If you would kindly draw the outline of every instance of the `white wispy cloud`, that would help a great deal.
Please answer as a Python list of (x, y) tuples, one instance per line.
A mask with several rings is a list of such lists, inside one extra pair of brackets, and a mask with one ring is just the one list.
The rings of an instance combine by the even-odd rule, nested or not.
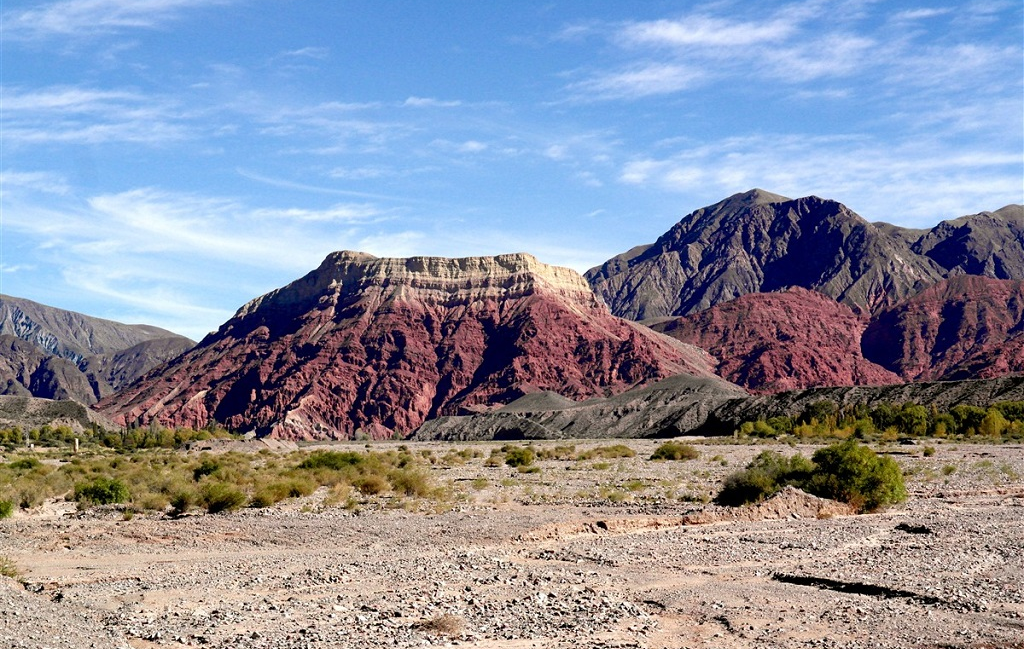
[(327, 47), (308, 46), (299, 49), (287, 51), (282, 53), (282, 56), (304, 58), (309, 58), (319, 60), (323, 60), (328, 58), (330, 51)]
[(740, 22), (709, 16), (696, 15), (680, 20), (659, 20), (629, 24), (619, 33), (618, 38), (622, 43), (630, 45), (648, 45), (674, 47), (706, 46), (721, 47), (742, 47), (757, 43), (776, 42), (787, 38), (797, 32), (797, 26), (790, 20), (774, 19), (763, 22)]
[(59, 195), (67, 194), (70, 190), (68, 182), (62, 175), (50, 172), (25, 172), (8, 170), (0, 172), (0, 184), (5, 192), (9, 192), (17, 188)]
[(27, 89), (4, 87), (4, 141), (15, 145), (23, 143), (32, 144), (49, 142), (94, 144), (108, 142), (125, 142), (149, 144), (187, 139), (199, 133), (202, 128), (190, 114), (169, 98), (120, 89), (110, 90), (69, 86)]
[[(565, 89), (574, 99), (627, 100), (691, 91), (722, 83), (780, 81), (812, 92), (809, 84), (826, 79), (861, 78), (899, 94), (907, 83), (917, 86), (955, 81), (959, 86), (984, 88), (985, 82), (999, 74), (1004, 78), (1019, 64), (1019, 48), (1005, 48), (963, 37), (961, 42), (930, 42), (917, 31), (908, 31), (899, 25), (954, 13), (962, 20), (987, 14), (973, 2), (957, 10), (946, 7), (892, 11), (883, 3), (837, 3), (810, 1), (782, 6), (761, 19), (737, 18), (732, 3), (716, 3), (677, 18), (588, 26), (587, 34), (601, 34), (620, 51), (614, 62), (591, 72), (587, 78), (569, 83)], [(882, 21), (871, 26), (862, 19), (869, 13), (881, 15)]]
[[(147, 321), (196, 338), (227, 318), (223, 305), (239, 305), (312, 269), (332, 250), (357, 249), (374, 236), (383, 221), (392, 219), (396, 213), (370, 202), (334, 204), (319, 208), (285, 206), (280, 208), (254, 207), (238, 199), (167, 191), (150, 187), (121, 192), (100, 194), (83, 199), (72, 195), (61, 198), (59, 204), (4, 193), (5, 233), (18, 239), (22, 252), (17, 265), (35, 264), (57, 273), (68, 286), (118, 304), (123, 313), (150, 313)], [(379, 234), (378, 251), (384, 249), (385, 237)]]
[(424, 108), (449, 108), (462, 106), (461, 100), (442, 100), (434, 98), (429, 98), (410, 96), (404, 101), (402, 105), (407, 107)]
[(885, 220), (911, 226), (931, 226), (940, 218), (950, 218), (987, 209), (995, 209), (1020, 200), (1020, 156), (1004, 147), (956, 152), (940, 141), (881, 142), (867, 136), (819, 136), (781, 135), (727, 138), (682, 149), (670, 157), (639, 157), (623, 165), (619, 178), (622, 183), (702, 196), (708, 200), (757, 187), (792, 197), (814, 194), (839, 200), (872, 220)]
[(892, 20), (899, 22), (912, 21), (926, 19), (949, 14), (953, 11), (948, 7), (941, 8), (924, 8), (912, 9), (898, 12), (892, 16)]
[(58, 37), (86, 37), (120, 32), (128, 30), (157, 28), (168, 22), (178, 20), (189, 10), (197, 10), (231, 3), (236, 0), (61, 0), (56, 2), (38, 3), (33, 8), (4, 11), (4, 38), (21, 39), (36, 39)]
[(702, 70), (679, 64), (651, 62), (642, 62), (625, 69), (617, 69), (596, 74), (585, 80), (573, 83), (568, 86), (569, 92), (578, 99), (587, 100), (633, 99), (679, 92), (694, 86), (703, 79), (704, 74)]

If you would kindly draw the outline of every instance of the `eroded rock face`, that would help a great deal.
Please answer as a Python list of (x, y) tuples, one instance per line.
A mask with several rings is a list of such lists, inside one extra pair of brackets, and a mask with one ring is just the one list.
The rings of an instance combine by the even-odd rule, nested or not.
[(757, 392), (775, 392), (813, 387), (853, 385), (880, 385), (903, 382), (898, 375), (864, 358), (861, 352), (861, 336), (868, 323), (867, 318), (854, 313), (852, 309), (820, 293), (800, 288), (791, 288), (781, 292), (749, 294), (692, 315), (651, 324), (653, 328), (681, 341), (701, 347), (718, 359), (717, 372), (726, 379)]
[(891, 226), (877, 228), (841, 204), (813, 196), (794, 200), (755, 189), (691, 213), (650, 246), (639, 246), (587, 272), (586, 278), (615, 314), (635, 320), (691, 314), (750, 293), (769, 292), (792, 286), (815, 290), (852, 307), (872, 312), (901, 301), (943, 278), (946, 270), (933, 260), (912, 251), (906, 235)]
[(878, 314), (864, 332), (862, 347), (866, 357), (908, 379), (917, 381), (991, 378), (1024, 372), (1024, 281), (1006, 280), (961, 275), (935, 285), (901, 304)]
[(51, 399), (71, 399), (84, 404), (91, 404), (136, 380), (145, 372), (191, 348), (195, 342), (154, 326), (124, 324), (51, 307), (24, 299), (0, 295), (0, 394), (27, 395)]
[(167, 425), (203, 427), (212, 419), (233, 428), (288, 438), (341, 438), (364, 434), (381, 437), (410, 432), (428, 418), (507, 403), (527, 393), (548, 389), (575, 399), (617, 393), (639, 384), (680, 373), (713, 378), (708, 354), (611, 315), (576, 272), (543, 264), (526, 253), (458, 259), (435, 258), (381, 259), (359, 252), (332, 253), (315, 271), (242, 307), (235, 316), (191, 351), (100, 406), (124, 422), (146, 423), (153, 418)]

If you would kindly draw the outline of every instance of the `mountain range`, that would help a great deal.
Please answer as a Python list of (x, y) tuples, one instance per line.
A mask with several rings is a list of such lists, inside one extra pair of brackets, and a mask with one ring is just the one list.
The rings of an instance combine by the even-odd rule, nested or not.
[(585, 273), (546, 265), (526, 253), (456, 259), (425, 257), (392, 260), (354, 252), (331, 253), (312, 273), (247, 304), (199, 344), (152, 327), (120, 325), (7, 297), (0, 301), (0, 376), (6, 379), (6, 393), (77, 399), (124, 425), (162, 424), (201, 427), (215, 421), (237, 430), (297, 439), (406, 436), (419, 429), (440, 431), (439, 423), (464, 414), (478, 424), (492, 414), (508, 421), (517, 408), (574, 411), (588, 404), (609, 431), (633, 426), (651, 430), (658, 415), (647, 411), (628, 419), (621, 404), (688, 403), (687, 414), (657, 428), (680, 431), (708, 417), (712, 403), (741, 401), (747, 390), (765, 394), (827, 386), (882, 385), (1009, 376), (1024, 371), (1024, 215), (1020, 205), (946, 221), (924, 231), (868, 222), (838, 202), (811, 196), (794, 200), (755, 189), (690, 213), (653, 244), (636, 247)]
[(53, 399), (72, 399), (85, 404), (91, 404), (127, 386), (147, 371), (191, 348), (195, 342), (166, 330), (147, 325), (129, 325), (50, 307), (24, 299), (0, 294), (0, 395), (31, 396)]

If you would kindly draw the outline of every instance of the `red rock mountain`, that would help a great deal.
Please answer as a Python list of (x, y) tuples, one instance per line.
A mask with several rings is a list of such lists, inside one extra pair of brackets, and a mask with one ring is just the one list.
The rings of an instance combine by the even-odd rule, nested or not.
[(991, 378), (1024, 372), (1024, 281), (991, 279), (986, 277), (960, 275), (935, 285), (904, 302), (878, 314), (864, 332), (862, 347), (866, 357), (911, 381)]
[(653, 328), (679, 340), (705, 349), (718, 359), (717, 372), (724, 378), (757, 392), (776, 392), (814, 387), (857, 385), (880, 385), (903, 382), (899, 376), (864, 358), (861, 352), (861, 336), (869, 321), (846, 306), (818, 292), (793, 287), (781, 292), (748, 294), (698, 313), (652, 324)]
[(638, 246), (585, 274), (596, 293), (604, 299), (614, 314), (636, 320), (694, 313), (749, 293), (770, 292), (793, 286), (815, 290), (855, 308), (874, 311), (900, 301), (941, 280), (946, 270), (932, 259), (912, 251), (906, 235), (892, 226), (876, 227), (841, 204), (813, 196), (794, 200), (755, 189), (691, 213), (650, 246)]
[(712, 377), (708, 354), (610, 314), (575, 271), (544, 265), (525, 253), (460, 259), (431, 258), (387, 259), (354, 252), (333, 253), (313, 272), (242, 307), (236, 315), (192, 350), (99, 406), (122, 422), (144, 424), (153, 419), (169, 425), (203, 426), (213, 419), (234, 429), (291, 438), (347, 438), (361, 433), (379, 437), (408, 433), (428, 418), (507, 403), (527, 393), (547, 389), (575, 399), (614, 394), (640, 384), (680, 373)]

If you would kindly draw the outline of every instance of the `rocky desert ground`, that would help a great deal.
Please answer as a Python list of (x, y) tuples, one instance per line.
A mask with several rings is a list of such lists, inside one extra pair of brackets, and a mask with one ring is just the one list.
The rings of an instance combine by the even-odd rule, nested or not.
[[(791, 647), (990, 648), (1024, 646), (1024, 446), (940, 443), (929, 456), (918, 446), (887, 446), (907, 474), (910, 500), (880, 513), (853, 516), (837, 505), (790, 490), (761, 505), (729, 510), (706, 502), (727, 474), (742, 467), (767, 446), (688, 439), (701, 453), (695, 461), (649, 461), (657, 441), (624, 440), (638, 455), (626, 458), (538, 461), (539, 472), (525, 473), (486, 460), (497, 442), (464, 444), (418, 443), (408, 445), (423, 457), (433, 456), (432, 477), (449, 494), (441, 500), (397, 501), (384, 496), (350, 507), (326, 504), (323, 491), (270, 508), (174, 518), (140, 515), (128, 520), (116, 507), (77, 512), (73, 503), (54, 502), (37, 512), (0, 521), (0, 551), (20, 573), (18, 579), (0, 578), (0, 646), (37, 649), (282, 648), (471, 646), (494, 649), (559, 648)], [(479, 451), (460, 463), (439, 460), (458, 448)], [(777, 445), (778, 451), (811, 454), (815, 447)], [(612, 442), (575, 442), (577, 452)]]

